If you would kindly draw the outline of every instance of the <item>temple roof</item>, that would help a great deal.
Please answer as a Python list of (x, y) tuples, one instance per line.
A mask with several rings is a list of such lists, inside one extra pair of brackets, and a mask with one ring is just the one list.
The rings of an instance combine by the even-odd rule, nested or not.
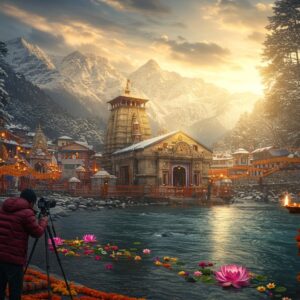
[(124, 96), (119, 96), (107, 102), (107, 103), (114, 104), (118, 103), (122, 103), (122, 101), (127, 101), (134, 102), (145, 103), (149, 101), (148, 99), (137, 98), (132, 96), (126, 96), (122, 95)]
[(118, 150), (113, 153), (113, 155), (129, 152), (137, 150), (144, 149), (147, 147), (159, 142), (174, 135), (178, 133), (181, 133), (185, 135), (193, 140), (207, 150), (207, 151), (212, 152), (212, 150), (200, 143), (192, 137), (183, 132), (179, 130), (175, 130), (177, 131), (173, 131), (166, 134), (151, 138), (129, 146), (125, 148), (121, 149)]

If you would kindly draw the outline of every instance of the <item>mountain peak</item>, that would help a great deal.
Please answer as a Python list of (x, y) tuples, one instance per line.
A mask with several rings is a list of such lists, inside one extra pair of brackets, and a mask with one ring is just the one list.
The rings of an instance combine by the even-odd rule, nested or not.
[(161, 70), (161, 69), (158, 63), (153, 59), (149, 59), (141, 68), (145, 68), (155, 70)]

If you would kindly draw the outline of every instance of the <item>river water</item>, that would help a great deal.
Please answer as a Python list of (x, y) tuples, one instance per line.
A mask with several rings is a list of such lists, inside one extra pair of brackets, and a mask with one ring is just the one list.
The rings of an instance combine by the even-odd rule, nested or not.
[[(55, 221), (55, 227), (60, 236), (66, 239), (73, 239), (87, 233), (91, 233), (96, 235), (100, 243), (112, 242), (122, 247), (132, 248), (134, 242), (140, 242), (142, 248), (148, 248), (152, 250), (151, 256), (175, 256), (186, 263), (183, 269), (195, 270), (199, 261), (205, 260), (213, 262), (217, 265), (236, 263), (248, 267), (252, 272), (267, 276), (275, 282), (288, 288), (288, 295), (294, 299), (300, 299), (300, 286), (295, 277), (300, 270), (300, 258), (297, 254), (295, 237), (300, 226), (300, 215), (289, 214), (285, 209), (275, 204), (247, 203), (228, 206), (202, 207), (135, 207), (123, 209), (104, 209), (100, 211), (78, 211), (67, 217)], [(84, 257), (61, 257), (63, 265), (69, 279), (79, 282), (90, 287), (108, 292), (114, 292), (137, 297), (143, 296), (149, 299), (165, 300), (176, 299), (244, 300), (261, 299), (266, 299), (253, 288), (244, 288), (239, 291), (230, 289), (225, 291), (219, 286), (200, 283), (191, 283), (187, 282), (175, 272), (154, 265), (151, 259), (139, 262), (129, 261), (122, 261), (114, 263), (114, 269), (109, 271), (105, 270), (103, 262)], [(31, 262), (45, 269), (43, 243), (40, 241)], [(60, 273), (55, 257), (51, 253), (51, 272)]]

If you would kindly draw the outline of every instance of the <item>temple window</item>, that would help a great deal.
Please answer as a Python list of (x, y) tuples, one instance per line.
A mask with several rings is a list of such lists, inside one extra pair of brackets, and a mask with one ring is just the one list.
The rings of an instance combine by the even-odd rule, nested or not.
[(167, 172), (163, 172), (163, 185), (168, 185), (169, 183), (169, 179), (168, 181), (169, 177), (169, 173)]
[(198, 150), (198, 146), (197, 145), (193, 145), (193, 150), (197, 152)]

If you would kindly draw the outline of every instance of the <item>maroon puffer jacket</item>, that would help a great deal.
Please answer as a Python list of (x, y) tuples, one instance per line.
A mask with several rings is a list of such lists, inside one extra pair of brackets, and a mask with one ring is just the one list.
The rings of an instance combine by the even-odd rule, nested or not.
[(36, 238), (40, 237), (43, 233), (47, 224), (47, 223), (44, 219), (40, 219), (38, 224), (36, 220), (34, 212), (30, 204), (27, 200), (20, 198), (10, 198), (5, 200), (0, 210), (0, 261), (3, 262), (24, 265), (26, 261), (28, 242), (29, 235)]

